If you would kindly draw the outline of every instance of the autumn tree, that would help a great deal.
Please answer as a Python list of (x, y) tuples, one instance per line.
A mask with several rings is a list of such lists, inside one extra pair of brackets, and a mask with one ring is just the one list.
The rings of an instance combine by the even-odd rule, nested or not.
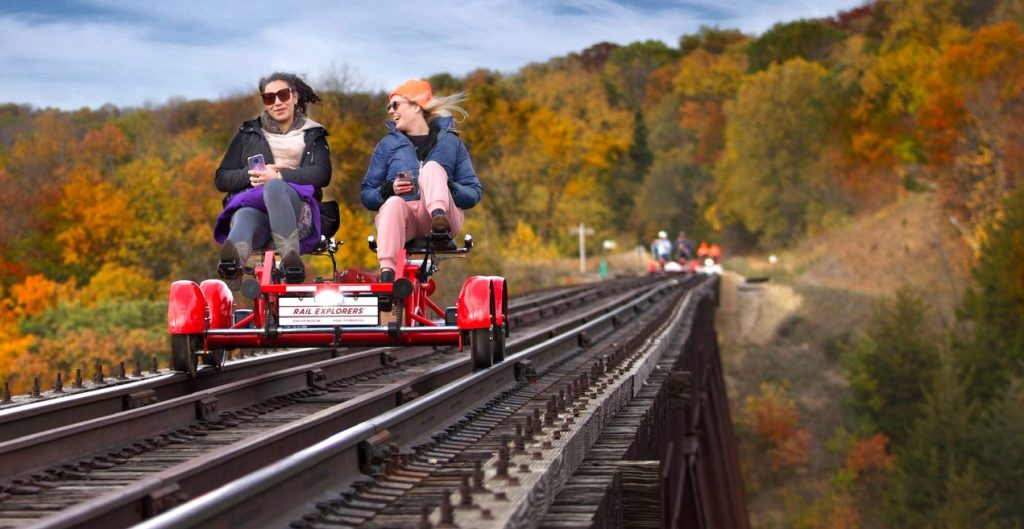
[(52, 236), (59, 221), (59, 199), (65, 179), (64, 165), (68, 159), (68, 147), (74, 145), (74, 129), (68, 117), (55, 110), (47, 110), (34, 117), (33, 127), (16, 137), (5, 156), (5, 168), (0, 173), (0, 209), (4, 210), (5, 220), (0, 225), (0, 242), (4, 247), (6, 257), (27, 266), (29, 273), (36, 272), (59, 278), (63, 271), (59, 258), (60, 253), (57, 242)]
[(513, 169), (494, 176), (505, 187), (521, 185), (522, 201), (508, 206), (521, 211), (519, 217), (526, 220), (542, 238), (549, 239), (559, 236), (568, 239), (565, 228), (582, 220), (594, 224), (608, 224), (609, 212), (606, 207), (611, 165), (621, 160), (631, 142), (633, 121), (629, 112), (611, 107), (606, 91), (596, 74), (589, 73), (570, 61), (556, 63), (524, 72), (518, 100), (507, 109), (510, 113), (513, 106), (522, 113), (521, 120), (511, 122), (510, 149), (501, 153), (502, 158), (494, 161)]
[(784, 389), (778, 386), (762, 383), (759, 394), (747, 397), (746, 406), (750, 428), (766, 446), (772, 468), (777, 470), (806, 463), (811, 441), (810, 433), (800, 428), (800, 414), (793, 399), (787, 395)]
[(649, 40), (615, 48), (611, 52), (603, 70), (603, 79), (609, 88), (612, 104), (631, 110), (633, 115), (633, 137), (627, 155), (611, 167), (608, 195), (615, 224), (629, 223), (635, 204), (636, 193), (649, 169), (653, 160), (653, 154), (647, 139), (647, 119), (644, 108), (644, 101), (651, 76), (661, 68), (677, 60), (679, 52), (658, 41)]
[(742, 82), (747, 60), (740, 48), (741, 40), (733, 34), (717, 32), (705, 28), (704, 32), (695, 37), (685, 56), (666, 73), (671, 72), (670, 92), (647, 107), (646, 113), (650, 123), (648, 144), (653, 154), (652, 164), (641, 187), (638, 203), (644, 205), (636, 210), (633, 223), (639, 237), (649, 237), (661, 229), (686, 229), (692, 236), (705, 237), (713, 230), (705, 222), (705, 212), (714, 202), (712, 170), (724, 147), (724, 104), (735, 95)]
[(854, 84), (846, 83), (852, 90), (853, 103), (845, 125), (849, 132), (850, 153), (854, 161), (870, 171), (859, 171), (880, 189), (892, 190), (901, 187), (916, 189), (922, 179), (921, 168), (927, 160), (913, 117), (926, 97), (928, 91), (923, 81), (932, 71), (942, 43), (954, 41), (964, 33), (954, 9), (957, 0), (896, 0), (878, 4), (879, 12), (878, 19), (886, 21), (880, 40), (859, 38), (846, 48), (847, 58), (865, 49), (876, 50), (861, 56), (854, 71), (860, 76)]
[(1024, 71), (1024, 34), (1016, 24), (1007, 23), (982, 28), (966, 42), (947, 45), (926, 82), (929, 94), (917, 114), (925, 132), (924, 139), (940, 188), (944, 206), (967, 227), (966, 239), (976, 248), (976, 233), (998, 210), (1004, 197), (1019, 186), (1024, 176)]
[(756, 235), (763, 246), (787, 245), (810, 230), (827, 224), (829, 218), (843, 212), (843, 202), (835, 192), (836, 187), (830, 171), (827, 148), (834, 111), (830, 99), (832, 92), (824, 67), (798, 58), (753, 75), (742, 85), (735, 100), (726, 104), (726, 149), (715, 171), (718, 213), (727, 221), (734, 220)]

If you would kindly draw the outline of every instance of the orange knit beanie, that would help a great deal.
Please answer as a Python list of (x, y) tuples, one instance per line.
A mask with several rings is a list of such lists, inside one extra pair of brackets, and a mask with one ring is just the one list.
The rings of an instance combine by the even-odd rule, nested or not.
[(389, 100), (396, 95), (404, 97), (422, 107), (426, 105), (432, 98), (432, 88), (428, 81), (421, 80), (409, 80), (404, 83), (392, 91), (389, 95)]

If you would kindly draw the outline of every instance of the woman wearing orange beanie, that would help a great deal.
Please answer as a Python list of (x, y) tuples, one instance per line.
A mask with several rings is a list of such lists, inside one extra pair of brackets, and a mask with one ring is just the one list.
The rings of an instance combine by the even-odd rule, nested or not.
[(467, 112), (457, 105), (465, 98), (461, 92), (447, 97), (434, 97), (429, 82), (411, 79), (389, 93), (387, 134), (376, 146), (362, 183), (361, 200), (366, 208), (377, 213), (377, 255), (381, 270), (380, 280), (387, 283), (394, 280), (399, 249), (409, 240), (436, 232), (458, 233), (464, 221), (463, 211), (479, 203), (483, 191), (466, 148), (457, 135), (453, 112), (465, 117)]

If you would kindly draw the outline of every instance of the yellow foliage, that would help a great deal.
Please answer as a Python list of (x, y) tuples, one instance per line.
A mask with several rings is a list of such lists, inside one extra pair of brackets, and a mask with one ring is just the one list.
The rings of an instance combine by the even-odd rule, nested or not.
[(746, 54), (738, 53), (712, 54), (701, 48), (692, 52), (683, 59), (678, 72), (673, 80), (676, 91), (682, 95), (689, 98), (722, 100), (733, 96), (742, 84), (747, 66)]
[(544, 242), (526, 223), (517, 222), (515, 229), (510, 235), (506, 236), (506, 240), (501, 249), (504, 259), (514, 261), (527, 262), (546, 261), (553, 260), (559, 256), (557, 250)]
[(720, 231), (722, 227), (722, 222), (717, 209), (717, 204), (710, 204), (704, 212), (703, 217), (713, 231)]
[(105, 302), (122, 299), (132, 300), (157, 299), (165, 295), (166, 285), (153, 279), (146, 273), (136, 268), (123, 266), (109, 262), (104, 264), (90, 279), (88, 284), (80, 292), (79, 299), (82, 306), (91, 306)]

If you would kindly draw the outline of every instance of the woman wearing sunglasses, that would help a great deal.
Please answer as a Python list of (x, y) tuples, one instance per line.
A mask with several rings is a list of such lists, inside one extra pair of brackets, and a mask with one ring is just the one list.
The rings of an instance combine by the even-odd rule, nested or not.
[(224, 209), (217, 218), (214, 231), (215, 239), (222, 244), (217, 272), (234, 286), (238, 284), (244, 264), (251, 250), (267, 246), (272, 241), (280, 257), (280, 268), (287, 282), (303, 282), (306, 271), (300, 254), (311, 251), (320, 241), (320, 203), (323, 188), (330, 183), (332, 168), (325, 128), (306, 116), (307, 105), (319, 102), (321, 98), (298, 76), (286, 73), (274, 73), (259, 82), (260, 98), (264, 108), (256, 119), (244, 122), (229, 146), (216, 173), (215, 184), (218, 190), (225, 192)]
[(394, 281), (397, 254), (406, 241), (435, 232), (459, 233), (464, 219), (463, 210), (471, 208), (481, 200), (482, 187), (473, 167), (468, 151), (455, 130), (453, 112), (465, 117), (467, 112), (457, 105), (465, 98), (462, 92), (446, 97), (433, 97), (431, 85), (424, 80), (409, 80), (390, 93), (387, 108), (389, 119), (386, 123), (388, 134), (377, 144), (362, 183), (361, 200), (366, 208), (376, 212), (377, 255), (381, 270), (380, 281), (388, 282)]

